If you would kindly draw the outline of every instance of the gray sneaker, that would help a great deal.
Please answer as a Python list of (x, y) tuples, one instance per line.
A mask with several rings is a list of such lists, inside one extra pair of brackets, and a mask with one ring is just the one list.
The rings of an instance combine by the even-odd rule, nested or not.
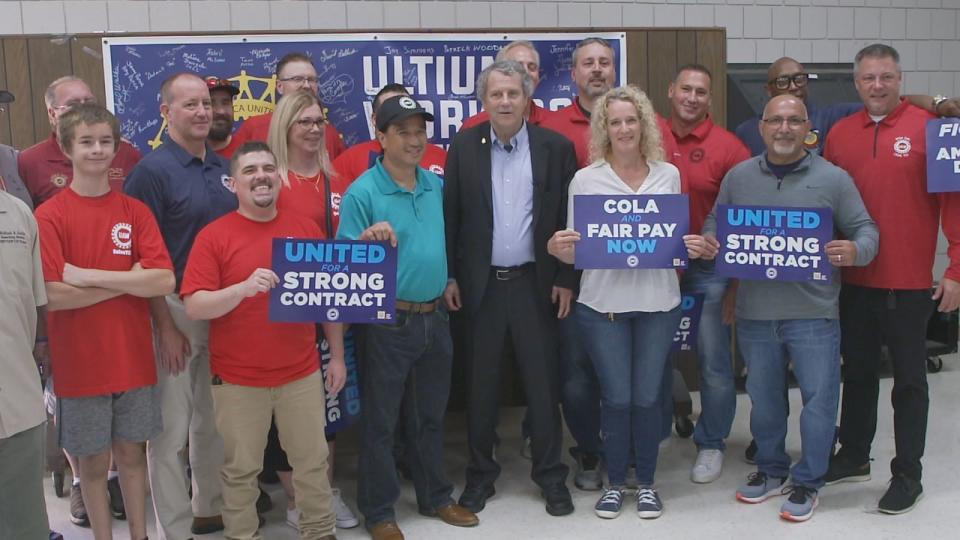
[(603, 481), (600, 466), (600, 460), (598, 456), (581, 452), (579, 448), (570, 448), (569, 453), (574, 458), (576, 463), (574, 479), (575, 486), (580, 490), (589, 491), (599, 491), (603, 486)]
[(818, 504), (818, 493), (815, 489), (804, 486), (793, 486), (792, 488), (783, 490), (791, 494), (781, 507), (780, 515), (784, 520), (796, 522), (801, 522), (809, 520)]
[(786, 478), (770, 477), (765, 473), (759, 472), (749, 473), (747, 482), (738, 489), (736, 493), (736, 497), (739, 501), (753, 504), (762, 502), (771, 497), (783, 494), (781, 491), (786, 482)]
[(691, 481), (695, 483), (709, 483), (717, 480), (720, 476), (722, 471), (724, 455), (722, 450), (716, 449), (700, 449), (698, 453), (695, 463), (691, 470)]

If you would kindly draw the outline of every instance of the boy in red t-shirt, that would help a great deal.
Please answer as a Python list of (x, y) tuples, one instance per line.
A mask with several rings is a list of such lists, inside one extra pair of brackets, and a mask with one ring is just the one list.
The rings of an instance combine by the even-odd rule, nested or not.
[(175, 284), (172, 264), (153, 216), (142, 202), (110, 189), (109, 169), (120, 142), (119, 123), (107, 109), (91, 104), (78, 105), (60, 118), (57, 135), (64, 153), (72, 160), (74, 180), (68, 188), (53, 196), (35, 213), (39, 224), (44, 278), (49, 302), (48, 333), (58, 396), (58, 425), (62, 447), (79, 458), (82, 495), (96, 540), (113, 538), (106, 484), (111, 451), (117, 463), (131, 538), (146, 539), (145, 507), (146, 469), (144, 442), (161, 430), (148, 298), (171, 293)]
[[(254, 538), (259, 525), (255, 505), (259, 492), (257, 482), (272, 416), (276, 422), (280, 439), (293, 469), (301, 538), (334, 539), (335, 516), (327, 468), (328, 448), (324, 438), (325, 416), (324, 384), (316, 343), (316, 329), (313, 323), (278, 323), (269, 321), (269, 292), (280, 280), (270, 268), (272, 239), (277, 237), (322, 238), (321, 230), (315, 222), (293, 211), (277, 211), (276, 200), (282, 186), (275, 159), (267, 144), (253, 140), (240, 146), (231, 158), (231, 190), (236, 193), (240, 208), (214, 221), (199, 232), (191, 251), (180, 289), (187, 315), (193, 320), (210, 320), (209, 351), (216, 425), (224, 441), (225, 459), (221, 476), (223, 488), (223, 519), (227, 538)], [(322, 323), (332, 355), (326, 379), (326, 391), (337, 395), (346, 381), (341, 323)]]

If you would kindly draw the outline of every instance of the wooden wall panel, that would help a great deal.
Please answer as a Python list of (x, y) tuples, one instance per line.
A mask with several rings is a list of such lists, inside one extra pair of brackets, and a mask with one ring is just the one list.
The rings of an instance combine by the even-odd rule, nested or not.
[(678, 67), (678, 30), (651, 30), (648, 34), (648, 42), (649, 48), (648, 57), (649, 83), (644, 89), (653, 103), (656, 110), (663, 116), (669, 116), (670, 108), (667, 96), (667, 91), (669, 84), (674, 78)]
[(37, 141), (34, 130), (34, 113), (31, 103), (31, 92), (29, 74), (29, 60), (27, 38), (5, 38), (3, 44), (4, 62), (7, 81), (7, 90), (14, 94), (16, 101), (8, 107), (8, 113), (11, 130), (11, 145), (21, 150), (32, 145)]
[(627, 42), (627, 82), (644, 89), (647, 88), (649, 82), (648, 61), (648, 32), (641, 30), (632, 30), (626, 32)]
[[(726, 69), (727, 64), (726, 57), (726, 37), (724, 31), (712, 31), (708, 32), (697, 32), (697, 54), (698, 62), (710, 68), (713, 74), (712, 97), (712, 103), (711, 112), (714, 122), (722, 126), (726, 125), (727, 80)], [(736, 126), (727, 126), (731, 130)]]
[[(11, 145), (12, 141), (12, 137), (10, 127), (10, 117), (7, 111), (13, 104), (0, 104), (0, 108), (5, 109), (0, 114), (0, 144)], [(0, 39), (0, 89), (8, 89), (7, 82), (6, 71), (3, 51), (5, 46)]]
[(28, 50), (30, 62), (30, 79), (34, 130), (37, 141), (50, 135), (50, 128), (43, 96), (47, 86), (53, 81), (58, 78), (72, 73), (72, 66), (69, 41), (55, 40), (48, 37), (28, 38)]
[(71, 41), (70, 47), (73, 75), (79, 77), (87, 82), (99, 103), (105, 104), (105, 94), (101, 46), (101, 37), (80, 37)]

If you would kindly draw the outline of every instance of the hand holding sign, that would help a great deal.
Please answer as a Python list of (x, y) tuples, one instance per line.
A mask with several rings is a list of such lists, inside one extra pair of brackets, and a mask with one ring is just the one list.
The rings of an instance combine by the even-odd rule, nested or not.
[(854, 242), (847, 240), (833, 240), (825, 244), (825, 250), (828, 256), (830, 263), (834, 266), (840, 267), (845, 266), (853, 266), (855, 262), (857, 254), (857, 248)]
[(715, 257), (719, 247), (719, 243), (714, 236), (686, 235), (682, 237), (690, 259), (704, 259), (711, 260)]
[(268, 292), (279, 283), (279, 277), (272, 270), (263, 268), (256, 268), (245, 281), (240, 284), (240, 288), (245, 297), (252, 297), (258, 294)]
[(395, 232), (389, 222), (383, 221), (372, 225), (364, 231), (359, 238), (359, 240), (366, 241), (389, 241), (392, 247), (397, 247), (397, 238)]
[(565, 229), (555, 232), (548, 242), (547, 247), (548, 253), (567, 264), (573, 264), (575, 257), (575, 245), (581, 238), (580, 233), (569, 229)]

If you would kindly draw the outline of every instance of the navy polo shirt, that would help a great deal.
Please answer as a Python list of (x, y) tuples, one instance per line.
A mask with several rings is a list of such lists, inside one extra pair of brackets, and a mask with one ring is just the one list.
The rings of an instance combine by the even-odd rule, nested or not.
[[(826, 138), (830, 130), (836, 122), (845, 117), (858, 112), (863, 109), (863, 103), (840, 103), (822, 107), (818, 107), (811, 103), (807, 103), (808, 116), (811, 123), (811, 130), (805, 142), (806, 149), (821, 155)], [(735, 131), (736, 135), (750, 150), (752, 156), (757, 156), (763, 153), (766, 148), (759, 130), (760, 116), (745, 121), (738, 126)]]
[(208, 224), (238, 207), (236, 195), (228, 189), (229, 181), (229, 162), (220, 156), (207, 145), (204, 161), (193, 156), (167, 136), (161, 146), (144, 157), (129, 174), (124, 184), (125, 193), (144, 202), (154, 214), (173, 262), (178, 291), (190, 251), (197, 233)]

